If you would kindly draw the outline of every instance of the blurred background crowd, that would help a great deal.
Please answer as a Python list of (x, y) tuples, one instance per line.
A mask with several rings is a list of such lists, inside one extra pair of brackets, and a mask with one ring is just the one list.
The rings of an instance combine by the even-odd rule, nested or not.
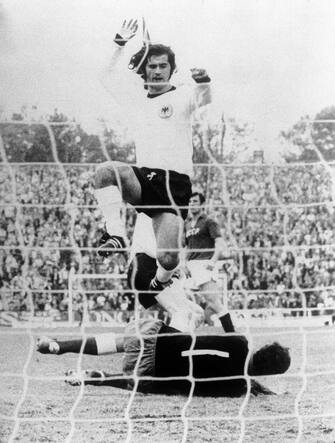
[[(126, 271), (126, 257), (117, 253), (112, 259), (102, 260), (95, 251), (105, 226), (93, 195), (93, 175), (97, 163), (110, 159), (136, 163), (134, 145), (121, 141), (112, 130), (105, 128), (101, 137), (88, 134), (78, 125), (57, 112), (48, 117), (50, 127), (41, 123), (25, 124), (23, 116), (19, 114), (13, 116), (14, 121), (0, 123), (1, 134), (0, 193), (0, 311), (32, 312), (36, 315), (50, 315), (56, 318), (67, 318), (69, 307), (69, 295), (73, 298), (73, 312), (82, 312), (82, 294), (86, 294), (88, 310), (97, 312), (120, 312), (125, 320), (134, 308), (134, 295), (128, 291), (123, 275)], [(300, 122), (289, 131), (284, 132), (280, 135), (297, 149), (279, 164), (265, 164), (261, 158), (252, 155), (244, 165), (235, 161), (233, 149), (226, 153), (223, 142), (225, 126), (209, 128), (197, 123), (193, 127), (194, 160), (193, 187), (205, 193), (207, 210), (220, 224), (223, 234), (235, 257), (234, 264), (225, 272), (228, 288), (229, 309), (265, 309), (287, 308), (286, 315), (302, 315), (305, 308), (313, 308), (312, 315), (330, 312), (335, 308), (335, 213), (334, 209), (335, 183), (335, 123), (312, 127), (310, 138), (306, 137), (306, 125)], [(130, 242), (137, 213), (132, 208), (124, 208), (128, 235)], [(235, 132), (235, 152), (241, 151), (244, 129), (232, 120), (231, 125)], [(87, 274), (108, 274), (108, 278), (88, 278)], [(85, 276), (76, 278), (77, 273)]]

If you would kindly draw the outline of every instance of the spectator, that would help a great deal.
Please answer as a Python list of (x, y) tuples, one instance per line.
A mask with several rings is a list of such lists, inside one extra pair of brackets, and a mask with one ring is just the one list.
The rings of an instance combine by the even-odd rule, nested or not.
[[(196, 123), (194, 130), (195, 159), (193, 182), (196, 189), (205, 190), (209, 209), (220, 225), (224, 236), (236, 254), (236, 261), (227, 273), (230, 309), (261, 308), (285, 308), (294, 315), (303, 306), (328, 313), (334, 306), (334, 299), (327, 289), (335, 284), (335, 212), (332, 203), (332, 177), (323, 164), (290, 164), (282, 166), (255, 165), (222, 165), (222, 155), (217, 148), (218, 132), (217, 127), (205, 137), (200, 125)], [(29, 294), (33, 295), (34, 310), (45, 313), (66, 312), (68, 308), (69, 277), (71, 272), (120, 275), (125, 272), (122, 256), (116, 254), (113, 261), (103, 262), (94, 251), (103, 229), (103, 223), (93, 195), (93, 176), (96, 165), (84, 163), (91, 155), (87, 146), (78, 146), (88, 140), (74, 124), (68, 132), (65, 124), (55, 134), (57, 149), (72, 149), (75, 145), (78, 164), (55, 163), (47, 134), (42, 125), (28, 133), (26, 127), (17, 125), (15, 131), (4, 131), (5, 149), (9, 161), (15, 161), (9, 174), (8, 167), (0, 166), (0, 196), (2, 204), (0, 208), (0, 287), (4, 295), (1, 300), (2, 306), (14, 309), (19, 304), (24, 309), (30, 309)], [(122, 279), (87, 279), (82, 282), (82, 291), (97, 291), (88, 297), (89, 310), (98, 308), (125, 311), (134, 310), (134, 301), (129, 294), (125, 296), (126, 284)], [(134, 161), (132, 145), (120, 149), (106, 131), (105, 140), (108, 152), (114, 158), (120, 157), (121, 149), (123, 161)], [(41, 147), (46, 164), (26, 163), (28, 152), (39, 134), (45, 145)], [(136, 212), (127, 208), (125, 217), (128, 235), (131, 240)], [(96, 161), (101, 161), (104, 155), (95, 148)], [(82, 294), (76, 302), (82, 304)], [(57, 121), (63, 117), (57, 114)], [(103, 294), (98, 291), (110, 291)]]

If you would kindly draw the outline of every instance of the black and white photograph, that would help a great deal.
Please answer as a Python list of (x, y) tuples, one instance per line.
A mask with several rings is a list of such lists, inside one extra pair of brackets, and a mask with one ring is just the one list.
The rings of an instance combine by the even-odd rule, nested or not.
[(329, 0), (0, 0), (0, 443), (108, 443), (334, 443), (335, 434), (335, 1)]

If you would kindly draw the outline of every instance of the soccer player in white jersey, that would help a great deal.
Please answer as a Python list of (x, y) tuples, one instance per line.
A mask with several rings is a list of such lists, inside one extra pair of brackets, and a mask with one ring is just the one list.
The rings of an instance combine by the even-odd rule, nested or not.
[(181, 246), (183, 223), (187, 215), (187, 207), (191, 192), (191, 184), (189, 176), (192, 171), (192, 157), (193, 153), (191, 119), (193, 111), (198, 107), (208, 104), (211, 100), (209, 83), (210, 79), (204, 69), (192, 69), (193, 85), (176, 87), (170, 81), (176, 67), (175, 56), (170, 47), (158, 44), (154, 45), (147, 41), (145, 46), (132, 57), (130, 61), (125, 48), (130, 39), (134, 37), (138, 29), (137, 20), (124, 21), (114, 40), (114, 52), (110, 66), (104, 78), (104, 85), (125, 112), (128, 120), (132, 127), (136, 149), (137, 166), (133, 167), (116, 161), (103, 163), (97, 169), (95, 176), (95, 194), (105, 219), (108, 236), (104, 237), (99, 253), (103, 254), (113, 249), (125, 248), (124, 225), (120, 219), (120, 208), (123, 200), (135, 206), (138, 212), (143, 212), (151, 218), (157, 244), (157, 271), (151, 283), (151, 289), (162, 290), (170, 280), (179, 263), (179, 250)]

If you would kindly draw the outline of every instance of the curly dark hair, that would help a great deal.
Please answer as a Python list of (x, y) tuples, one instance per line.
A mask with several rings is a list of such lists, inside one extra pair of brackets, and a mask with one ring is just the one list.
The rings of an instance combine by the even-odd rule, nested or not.
[(264, 346), (254, 353), (252, 359), (252, 366), (250, 372), (249, 370), (250, 375), (263, 375), (278, 374), (286, 372), (290, 365), (291, 360), (288, 348), (284, 347), (275, 341), (274, 343)]
[(175, 55), (171, 48), (162, 44), (149, 44), (148, 51), (143, 61), (141, 62), (145, 54), (147, 47), (143, 46), (138, 52), (131, 57), (128, 67), (132, 70), (137, 70), (137, 74), (141, 76), (141, 77), (145, 82), (146, 78), (145, 68), (148, 61), (151, 56), (158, 56), (166, 54), (168, 57), (168, 61), (170, 65), (171, 69), (170, 77), (171, 77), (176, 68)]
[(191, 198), (194, 197), (199, 196), (200, 204), (202, 205), (205, 201), (205, 197), (203, 193), (196, 191), (191, 194)]

